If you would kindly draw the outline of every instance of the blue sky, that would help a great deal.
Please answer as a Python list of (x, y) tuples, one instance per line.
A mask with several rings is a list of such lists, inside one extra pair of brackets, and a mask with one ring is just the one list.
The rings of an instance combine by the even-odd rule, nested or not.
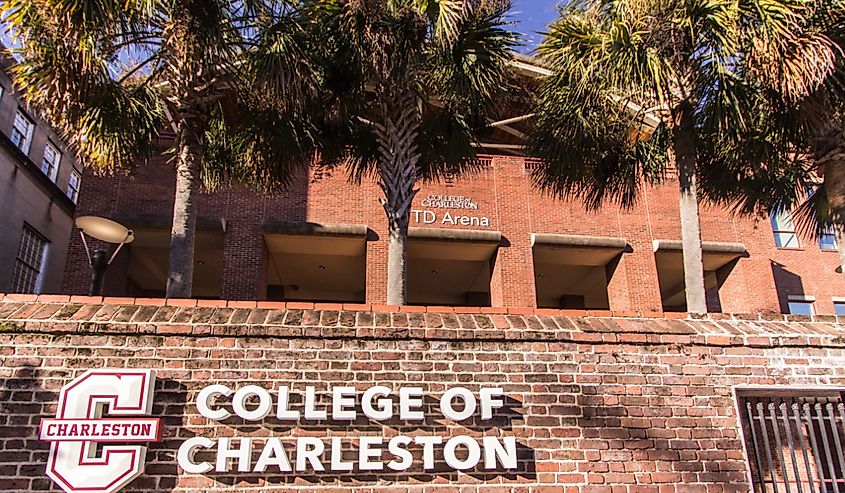
[[(522, 47), (521, 51), (527, 52), (533, 49), (541, 41), (541, 36), (536, 33), (544, 31), (547, 25), (556, 17), (557, 9), (557, 5), (564, 3), (565, 0), (512, 0), (512, 16), (516, 24), (513, 29), (522, 35), (526, 46)], [(0, 40), (8, 46), (10, 45), (10, 40), (6, 34), (5, 29), (1, 29)]]
[(531, 51), (542, 38), (537, 32), (541, 32), (545, 30), (546, 26), (556, 17), (558, 4), (564, 3), (563, 0), (513, 0), (513, 4), (512, 11), (514, 20), (518, 23), (513, 28), (524, 36), (527, 46), (522, 49), (524, 51)]

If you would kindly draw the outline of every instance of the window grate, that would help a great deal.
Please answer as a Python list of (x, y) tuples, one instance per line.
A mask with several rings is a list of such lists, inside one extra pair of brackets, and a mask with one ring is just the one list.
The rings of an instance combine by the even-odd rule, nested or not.
[(845, 405), (841, 397), (755, 397), (739, 399), (746, 447), (754, 493), (845, 493)]
[(27, 225), (24, 225), (12, 280), (11, 291), (17, 293), (36, 293), (39, 288), (39, 284), (47, 245), (47, 241), (37, 232)]

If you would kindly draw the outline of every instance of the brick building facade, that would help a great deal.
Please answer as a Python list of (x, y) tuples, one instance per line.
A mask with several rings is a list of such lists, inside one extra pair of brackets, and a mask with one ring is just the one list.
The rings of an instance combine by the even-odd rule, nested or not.
[[(835, 317), (757, 316), (713, 316), (708, 319), (552, 315), (553, 310), (462, 309), (406, 307), (401, 311), (360, 306), (178, 300), (140, 300), (58, 296), (36, 298), (7, 295), (0, 305), (0, 483), (5, 491), (58, 491), (44, 473), (49, 443), (37, 440), (40, 420), (56, 416), (59, 390), (90, 368), (153, 369), (157, 372), (151, 416), (164, 419), (163, 441), (148, 445), (146, 472), (122, 490), (134, 492), (273, 491), (443, 493), (712, 493), (762, 491), (750, 481), (791, 478), (791, 490), (834, 491), (845, 483), (832, 445), (826, 449), (835, 465), (812, 473), (812, 459), (824, 455), (820, 435), (801, 431), (801, 441), (815, 440), (796, 454), (798, 433), (774, 447), (774, 429), (769, 427), (772, 459), (755, 460), (744, 406), (765, 395), (793, 395), (842, 404), (845, 386), (845, 333)], [(222, 472), (188, 473), (177, 465), (177, 453), (188, 439), (230, 437), (235, 444), (249, 438), (258, 447), (272, 437), (280, 438), (287, 448), (296, 437), (340, 438), (347, 457), (355, 457), (361, 437), (405, 435), (515, 437), (518, 459), (516, 467), (505, 471), (476, 468), (459, 472), (445, 467), (443, 448), (434, 448), (435, 468), (422, 469), (422, 447), (410, 446), (416, 465), (404, 471), (284, 472), (279, 468), (237, 472), (235, 460)], [(282, 422), (271, 416), (252, 423), (234, 416), (216, 423), (201, 415), (196, 404), (199, 390), (213, 383), (238, 388), (251, 384), (268, 388), (316, 386), (321, 404), (330, 386), (419, 386), (433, 399), (456, 385), (474, 391), (491, 385), (504, 389), (505, 405), (489, 421), (442, 419), (436, 401), (426, 401), (426, 420), (419, 422), (356, 420), (352, 422)], [(837, 440), (845, 435), (845, 416), (832, 419)], [(197, 454), (193, 461), (215, 460), (211, 451)], [(223, 397), (215, 405), (232, 409)]]
[(23, 97), (15, 88), (10, 75), (15, 62), (0, 42), (0, 203), (3, 207), (3, 213), (0, 217), (0, 251), (5, 252), (0, 258), (0, 291), (25, 293), (59, 293), (63, 288), (69, 238), (73, 231), (73, 222), (82, 174), (82, 166), (57, 132), (23, 101)]
[[(413, 207), (409, 270), (409, 303), (417, 305), (528, 307), (650, 312), (684, 311), (677, 182), (670, 178), (663, 186), (646, 189), (638, 203), (629, 211), (610, 205), (591, 213), (577, 202), (548, 197), (531, 185), (531, 162), (519, 157), (487, 156), (479, 173), (422, 185)], [(194, 296), (211, 299), (383, 303), (386, 298), (386, 221), (379, 199), (382, 194), (374, 182), (351, 183), (342, 169), (330, 174), (301, 174), (284, 194), (268, 197), (234, 185), (200, 196)], [(819, 314), (834, 314), (836, 301), (845, 302), (845, 279), (839, 272), (836, 248), (824, 250), (817, 241), (781, 232), (777, 240), (788, 248), (778, 248), (769, 218), (736, 218), (724, 209), (702, 206), (701, 216), (709, 311), (729, 313), (790, 313), (794, 302)], [(167, 266), (167, 249), (175, 176), (162, 157), (140, 167), (134, 176), (86, 177), (77, 215), (92, 214), (114, 218), (135, 230), (137, 239), (106, 273), (106, 295), (163, 297)], [(72, 238), (64, 292), (80, 294), (86, 292), (89, 276), (81, 241)]]

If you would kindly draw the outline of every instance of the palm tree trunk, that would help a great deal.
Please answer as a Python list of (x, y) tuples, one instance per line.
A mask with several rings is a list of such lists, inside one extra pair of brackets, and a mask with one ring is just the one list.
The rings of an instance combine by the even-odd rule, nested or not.
[(817, 143), (816, 158), (820, 166), (824, 181), (823, 185), (826, 195), (832, 221), (835, 226), (834, 230), (840, 259), (841, 272), (845, 275), (845, 134), (837, 125), (826, 137)]
[(693, 313), (706, 313), (707, 309), (703, 267), (703, 257), (696, 183), (696, 149), (693, 107), (688, 103), (682, 103), (676, 116), (673, 131), (673, 148), (679, 178), (680, 198), (680, 214), (684, 275), (687, 311)]
[(834, 229), (838, 253), (840, 261), (840, 273), (845, 274), (845, 227), (841, 224), (837, 224)]
[(409, 92), (386, 104), (383, 110), (383, 125), (376, 125), (376, 135), (379, 146), (379, 166), (380, 184), (386, 199), (382, 202), (388, 221), (387, 302), (390, 305), (405, 305), (407, 301), (407, 244), (411, 205), (416, 194), (417, 166), (420, 156), (417, 142), (420, 118), (415, 97)]
[(845, 145), (838, 152), (839, 159), (833, 159), (827, 160), (824, 170), (824, 185), (828, 200), (832, 219), (835, 225), (834, 230), (836, 234), (837, 247), (839, 254), (841, 271), (845, 276)]
[(199, 142), (196, 132), (184, 118), (178, 122), (176, 176), (176, 185), (169, 257), (169, 268), (166, 294), (168, 298), (190, 298), (192, 294), (192, 285), (194, 262), (194, 247), (196, 216), (196, 198), (200, 153)]

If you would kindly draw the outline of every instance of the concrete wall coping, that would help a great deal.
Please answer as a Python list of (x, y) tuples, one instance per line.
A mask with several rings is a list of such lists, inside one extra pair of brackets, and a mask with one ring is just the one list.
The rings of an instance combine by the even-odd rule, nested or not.
[(713, 314), (708, 318), (694, 318), (687, 314), (604, 313), (554, 310), (520, 310), (496, 308), (404, 307), (369, 305), (292, 303), (173, 299), (112, 298), (51, 295), (12, 295), (4, 295), (0, 305), (0, 332), (73, 333), (94, 334), (301, 338), (410, 339), (496, 341), (549, 341), (606, 344), (663, 344), (762, 347), (845, 347), (845, 328), (836, 317), (803, 317), (760, 314), (746, 316)]
[[(131, 229), (163, 229), (170, 230), (172, 223), (172, 216), (140, 214), (132, 214), (114, 213), (112, 214), (106, 214), (107, 217), (122, 224)], [(225, 228), (225, 224), (223, 220), (219, 218), (204, 216), (199, 216), (196, 220), (196, 229), (202, 231), (223, 232)]]

